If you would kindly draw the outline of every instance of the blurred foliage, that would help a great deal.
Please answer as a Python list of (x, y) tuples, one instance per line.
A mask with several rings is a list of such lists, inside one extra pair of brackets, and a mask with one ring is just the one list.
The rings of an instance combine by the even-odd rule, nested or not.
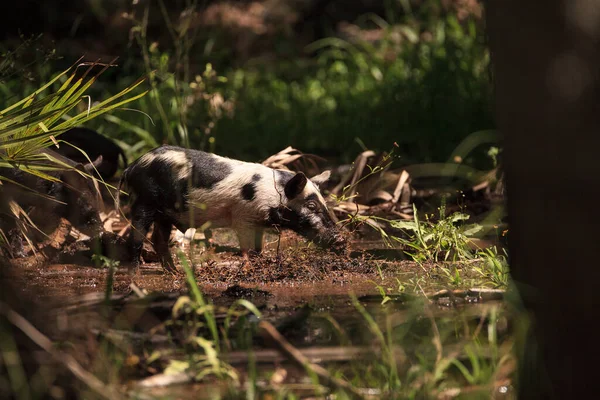
[[(473, 16), (460, 18), (456, 13), (436, 13), (440, 0), (426, 0), (416, 12), (407, 7), (401, 14), (393, 7), (382, 17), (372, 14), (364, 15), (344, 32), (312, 43), (303, 49), (303, 53), (236, 66), (219, 61), (218, 50), (207, 50), (208, 46), (218, 46), (222, 39), (199, 43), (198, 28), (193, 22), (200, 5), (189, 1), (179, 10), (167, 9), (162, 1), (152, 5), (142, 4), (124, 16), (131, 24), (128, 53), (121, 55), (120, 72), (111, 71), (113, 80), (95, 87), (97, 97), (104, 97), (129, 80), (130, 75), (149, 74), (150, 93), (132, 106), (142, 113), (115, 113), (86, 125), (118, 140), (131, 158), (161, 143), (170, 143), (216, 151), (222, 154), (248, 160), (262, 159), (289, 145), (342, 162), (350, 162), (361, 148), (361, 142), (373, 150), (388, 149), (395, 141), (402, 163), (446, 161), (453, 150), (467, 135), (477, 130), (495, 128), (491, 111), (491, 87), (488, 74), (489, 56), (480, 22)], [(22, 77), (5, 80), (2, 90), (5, 99), (32, 91)], [(168, 40), (155, 40), (148, 26), (161, 15)], [(48, 62), (38, 64), (36, 73), (45, 77), (52, 76)], [(490, 162), (484, 150), (476, 162)]]
[[(3, 180), (1, 168), (17, 168), (50, 180), (57, 180), (41, 171), (68, 167), (48, 154), (39, 151), (59, 144), (61, 134), (70, 128), (84, 123), (123, 106), (144, 96), (145, 92), (131, 94), (144, 80), (139, 79), (128, 87), (100, 102), (96, 102), (92, 105), (89, 97), (86, 93), (97, 80), (99, 76), (109, 68), (111, 64), (85, 63), (77, 63), (56, 75), (53, 79), (23, 98), (0, 111), (0, 180)], [(0, 73), (9, 70), (8, 66), (0, 67)], [(47, 91), (55, 86), (58, 90)]]
[(311, 151), (349, 158), (361, 149), (354, 142), (358, 137), (370, 148), (380, 150), (388, 148), (395, 142), (400, 146), (399, 154), (413, 161), (444, 161), (460, 141), (471, 132), (492, 125), (489, 109), (487, 79), (488, 54), (478, 40), (474, 25), (460, 26), (452, 15), (446, 19), (436, 22), (430, 39), (420, 40), (415, 30), (405, 26), (405, 37), (399, 49), (390, 49), (386, 39), (375, 47), (366, 43), (355, 45), (333, 38), (314, 43), (310, 48), (320, 50), (315, 67), (299, 79), (289, 81), (273, 72), (239, 71), (234, 72), (230, 89), (237, 105), (233, 118), (222, 119), (215, 132), (216, 137), (226, 143), (235, 140), (239, 152), (250, 153), (258, 141), (268, 144), (268, 149), (261, 148), (264, 156), (289, 144)]

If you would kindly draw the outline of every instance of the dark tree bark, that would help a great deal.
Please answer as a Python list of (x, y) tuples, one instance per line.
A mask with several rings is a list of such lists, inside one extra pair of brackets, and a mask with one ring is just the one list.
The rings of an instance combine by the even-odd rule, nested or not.
[(550, 0), (527, 2), (520, 0), (488, 1), (486, 12), (487, 25), (493, 57), (496, 92), (496, 116), (505, 144), (504, 154), (510, 227), (509, 238), (512, 274), (526, 309), (532, 316), (532, 328), (524, 345), (525, 354), (519, 361), (519, 399), (565, 399), (588, 398), (583, 394), (589, 390), (596, 391), (598, 354), (597, 328), (600, 324), (600, 275), (598, 246), (600, 237), (600, 214), (598, 208), (600, 181), (600, 18), (598, 1)]

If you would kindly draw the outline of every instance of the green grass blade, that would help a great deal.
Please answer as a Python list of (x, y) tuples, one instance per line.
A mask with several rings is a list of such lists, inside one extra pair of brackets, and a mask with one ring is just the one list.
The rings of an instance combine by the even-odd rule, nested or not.
[(0, 110), (0, 114), (4, 114), (22, 105), (35, 98), (39, 94), (41, 93), (70, 71), (70, 68), (60, 73), (54, 78), (37, 90), (28, 96), (16, 103), (1, 111)]

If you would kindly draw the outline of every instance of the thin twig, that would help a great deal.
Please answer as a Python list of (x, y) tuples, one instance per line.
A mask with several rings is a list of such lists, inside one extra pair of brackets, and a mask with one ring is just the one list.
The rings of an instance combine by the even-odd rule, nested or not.
[(130, 285), (130, 287), (135, 294), (140, 298), (145, 298), (146, 296), (143, 292), (136, 284), (132, 282)]

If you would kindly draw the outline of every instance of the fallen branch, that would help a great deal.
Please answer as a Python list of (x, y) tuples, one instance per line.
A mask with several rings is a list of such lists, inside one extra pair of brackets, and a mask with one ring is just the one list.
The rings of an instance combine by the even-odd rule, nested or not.
[(347, 382), (338, 378), (334, 377), (324, 368), (319, 365), (311, 363), (307, 357), (299, 350), (292, 345), (277, 331), (273, 325), (264, 320), (259, 323), (259, 328), (264, 335), (271, 339), (281, 352), (288, 357), (298, 365), (311, 371), (321, 379), (329, 386), (346, 391), (351, 397), (360, 399), (364, 398), (360, 391)]

